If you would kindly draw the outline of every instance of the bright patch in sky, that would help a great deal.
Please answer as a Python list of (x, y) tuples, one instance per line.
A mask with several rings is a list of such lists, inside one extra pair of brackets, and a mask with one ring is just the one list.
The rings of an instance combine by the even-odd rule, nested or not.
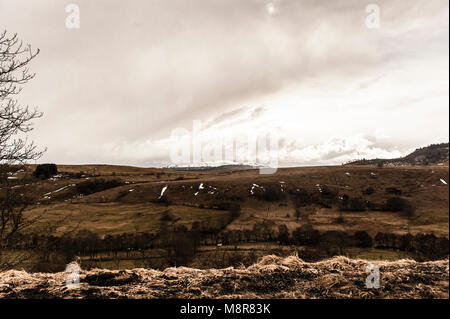
[(266, 7), (267, 11), (269, 15), (273, 15), (275, 12), (275, 8), (273, 4), (271, 3), (269, 3)]

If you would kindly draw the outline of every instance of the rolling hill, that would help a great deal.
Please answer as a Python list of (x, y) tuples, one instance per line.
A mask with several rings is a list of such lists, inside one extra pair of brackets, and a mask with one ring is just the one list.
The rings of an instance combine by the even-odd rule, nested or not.
[(411, 165), (448, 165), (449, 159), (449, 143), (442, 143), (438, 144), (433, 144), (426, 147), (416, 149), (415, 151), (406, 156), (400, 158), (390, 159), (363, 159), (349, 162), (347, 165), (377, 165), (381, 164), (386, 165), (394, 165), (398, 166)]

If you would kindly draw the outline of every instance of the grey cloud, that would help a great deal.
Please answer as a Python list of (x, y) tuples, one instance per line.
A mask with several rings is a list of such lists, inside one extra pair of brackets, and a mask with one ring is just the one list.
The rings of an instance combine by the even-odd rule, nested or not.
[[(207, 0), (99, 1), (77, 0), (81, 10), (81, 29), (69, 30), (64, 27), (66, 2), (54, 0), (31, 1), (19, 0), (0, 0), (0, 21), (10, 32), (17, 31), (23, 39), (43, 51), (31, 67), (38, 77), (25, 89), (21, 99), (45, 112), (45, 117), (36, 123), (36, 129), (32, 136), (38, 143), (49, 147), (46, 160), (83, 162), (108, 159), (108, 154), (99, 154), (98, 146), (127, 144), (164, 139), (174, 127), (189, 127), (194, 119), (204, 120), (208, 128), (230, 119), (232, 125), (256, 120), (276, 106), (266, 105), (253, 110), (245, 105), (257, 105), (253, 101), (278, 94), (287, 88), (317, 81), (321, 83), (344, 83), (357, 77), (370, 78), (373, 72), (410, 57), (412, 50), (419, 61), (422, 56), (430, 57), (427, 47), (440, 56), (448, 52), (448, 46), (441, 39), (449, 34), (440, 21), (441, 10), (448, 9), (447, 1), (377, 1), (382, 10), (382, 27), (378, 32), (365, 27), (365, 4), (358, 0), (316, 1), (272, 0), (277, 12), (271, 17), (266, 10), (267, 0)], [(138, 155), (128, 154), (116, 160), (139, 162)], [(151, 157), (160, 162), (165, 154), (155, 154)], [(286, 113), (286, 122), (295, 121), (295, 117)], [(364, 87), (372, 85), (371, 81), (360, 84)], [(373, 80), (382, 82), (383, 78)]]
[(203, 127), (208, 128), (214, 125), (217, 125), (226, 120), (231, 119), (245, 112), (249, 108), (244, 106), (234, 110), (223, 113), (207, 121)]

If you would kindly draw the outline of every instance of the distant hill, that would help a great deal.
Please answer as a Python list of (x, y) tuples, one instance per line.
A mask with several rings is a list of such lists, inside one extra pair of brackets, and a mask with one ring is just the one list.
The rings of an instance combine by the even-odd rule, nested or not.
[(441, 143), (439, 144), (433, 144), (426, 147), (421, 148), (417, 149), (410, 154), (404, 157), (392, 159), (364, 159), (353, 161), (346, 163), (348, 165), (377, 165), (381, 164), (396, 165), (432, 165), (448, 163), (449, 159), (449, 143)]
[(257, 169), (261, 167), (257, 165), (234, 164), (225, 164), (227, 165), (223, 165), (213, 166), (215, 165), (207, 166), (208, 165), (202, 166), (188, 166), (170, 167), (166, 167), (166, 169), (168, 169), (180, 171), (202, 171), (221, 170), (242, 169)]

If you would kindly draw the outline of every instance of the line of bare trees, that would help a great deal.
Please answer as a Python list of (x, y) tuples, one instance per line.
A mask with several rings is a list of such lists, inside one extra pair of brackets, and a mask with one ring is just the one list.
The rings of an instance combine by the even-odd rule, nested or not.
[(31, 160), (35, 160), (42, 156), (43, 151), (38, 149), (34, 143), (29, 141), (26, 136), (33, 128), (33, 120), (41, 117), (42, 113), (33, 108), (21, 105), (16, 98), (21, 91), (24, 85), (34, 78), (35, 74), (30, 72), (28, 66), (31, 61), (39, 54), (39, 50), (33, 50), (31, 46), (22, 42), (16, 34), (11, 35), (4, 31), (0, 35), (0, 270), (10, 268), (26, 259), (28, 255), (9, 255), (5, 252), (5, 248), (12, 239), (36, 220), (25, 218), (23, 212), (31, 202), (24, 193), (12, 187), (10, 181), (14, 178), (13, 173), (22, 165)]

